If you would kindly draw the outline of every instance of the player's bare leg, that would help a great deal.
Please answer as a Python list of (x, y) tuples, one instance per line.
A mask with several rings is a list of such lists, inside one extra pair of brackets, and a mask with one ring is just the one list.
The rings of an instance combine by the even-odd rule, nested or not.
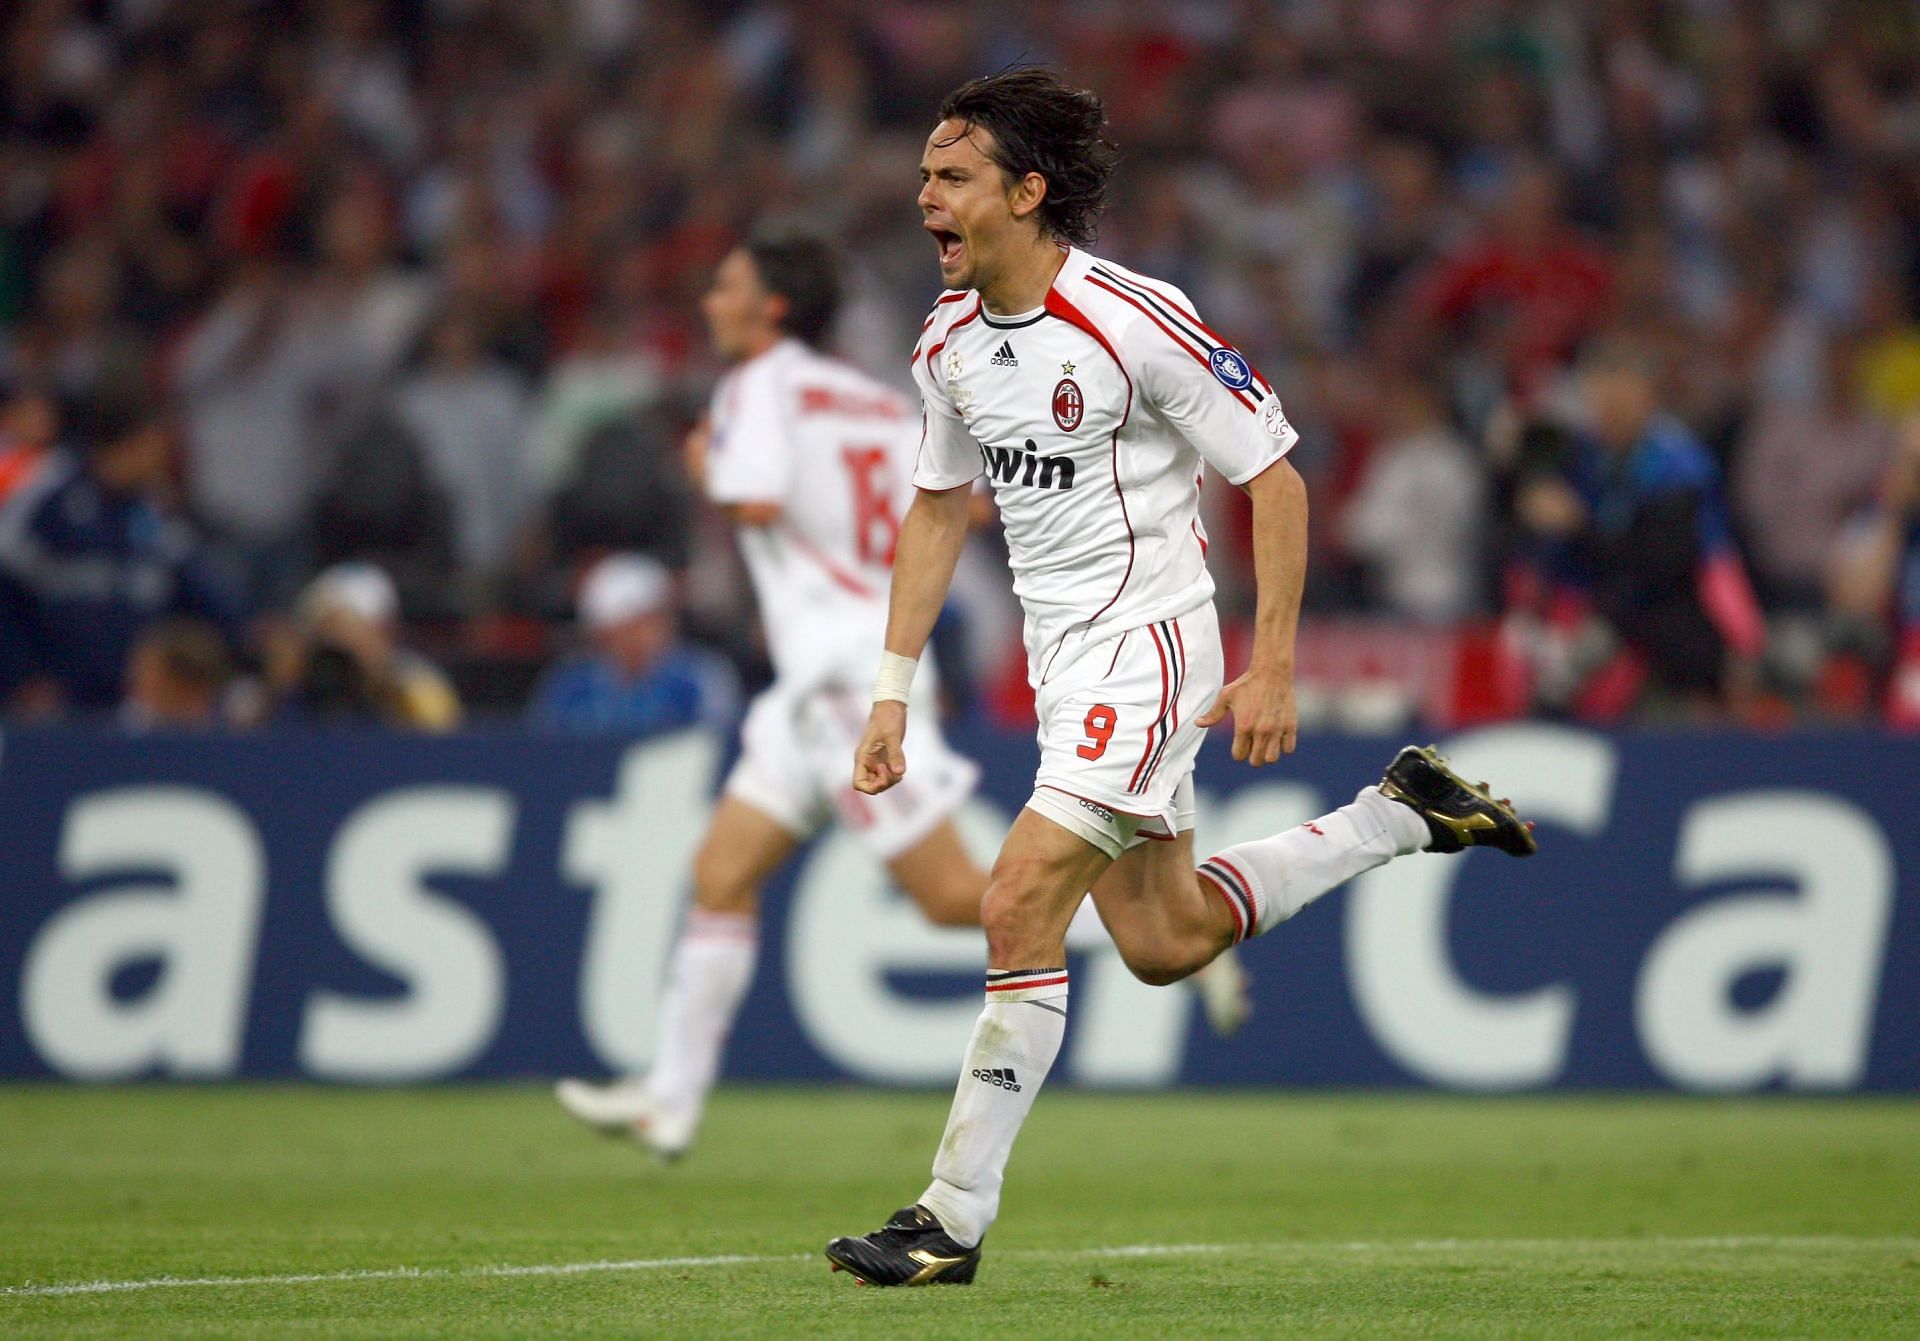
[(664, 1158), (678, 1157), (691, 1145), (706, 1097), (716, 1078), (728, 1034), (750, 984), (757, 959), (759, 888), (792, 853), (799, 840), (771, 817), (735, 797), (721, 797), (693, 863), (693, 904), (672, 955), (662, 1007), (658, 1050), (648, 1076), (599, 1085), (568, 1078), (556, 1084), (556, 1097), (573, 1116), (602, 1130), (633, 1135)]
[[(981, 925), (981, 907), (990, 877), (974, 860), (952, 820), (942, 822), (924, 838), (886, 863), (893, 881), (912, 898), (929, 922), (937, 926), (967, 928)], [(1087, 950), (1106, 946), (1110, 939), (1090, 898), (1084, 899), (1074, 912), (1065, 935), (1070, 949)], [(1210, 1023), (1221, 1034), (1230, 1033), (1245, 1017), (1239, 1001), (1218, 992), (1202, 993)], [(1224, 983), (1212, 986), (1231, 988), (1231, 984)]]
[(981, 922), (981, 906), (988, 882), (987, 873), (976, 864), (952, 821), (945, 821), (909, 848), (888, 861), (885, 867), (895, 883), (911, 897), (932, 925), (950, 927), (978, 927)]
[(1065, 932), (1085, 891), (1093, 887), (1110, 860), (1092, 845), (1030, 809), (1021, 809), (992, 868), (982, 910), (990, 970), (1019, 970), (1055, 966), (1063, 962)]
[(735, 797), (723, 795), (716, 805), (692, 865), (693, 907), (714, 914), (757, 915), (761, 887), (798, 847), (800, 839), (764, 811)]
[(1203, 967), (1236, 942), (1235, 924), (1224, 902), (1203, 887), (1194, 870), (1192, 831), (1184, 831), (1169, 841), (1151, 841), (1132, 848), (1112, 863), (1093, 889), (1093, 898), (1125, 963), (1138, 979), (1154, 986), (1177, 982)]

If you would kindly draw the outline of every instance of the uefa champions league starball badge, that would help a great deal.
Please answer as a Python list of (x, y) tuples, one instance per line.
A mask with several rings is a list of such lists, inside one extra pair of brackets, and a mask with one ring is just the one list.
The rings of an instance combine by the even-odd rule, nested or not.
[(971, 404), (974, 394), (962, 385), (959, 379), (965, 364), (959, 350), (949, 350), (945, 364), (945, 378), (949, 399), (957, 414), (965, 421), (971, 421)]

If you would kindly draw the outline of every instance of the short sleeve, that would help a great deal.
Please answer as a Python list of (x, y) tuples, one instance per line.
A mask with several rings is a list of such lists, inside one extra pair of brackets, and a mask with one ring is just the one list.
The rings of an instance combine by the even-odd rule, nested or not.
[(1206, 462), (1235, 486), (1245, 483), (1287, 454), (1299, 439), (1271, 387), (1238, 351), (1216, 340), (1182, 304), (1167, 301), (1160, 308), (1164, 315), (1157, 320), (1144, 316), (1131, 323), (1122, 337), (1123, 350), (1142, 399), (1186, 437)]
[(712, 406), (712, 434), (706, 462), (706, 489), (711, 500), (720, 504), (785, 502), (794, 455), (791, 442), (792, 422), (781, 381), (770, 367), (747, 367), (735, 371), (717, 387)]
[(982, 459), (979, 445), (955, 410), (926, 358), (916, 353), (913, 368), (914, 379), (921, 396), (922, 414), (922, 433), (913, 473), (915, 487), (931, 490), (947, 490), (970, 483), (982, 473)]

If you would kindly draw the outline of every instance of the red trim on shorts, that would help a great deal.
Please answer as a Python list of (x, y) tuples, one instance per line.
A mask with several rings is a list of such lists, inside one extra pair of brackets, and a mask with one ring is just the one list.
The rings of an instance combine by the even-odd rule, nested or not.
[(1041, 789), (1051, 790), (1074, 799), (1084, 801), (1110, 811), (1117, 815), (1125, 815), (1131, 818), (1143, 820), (1158, 818), (1158, 816), (1136, 812), (1125, 811), (1098, 799), (1069, 791), (1050, 782), (1036, 782), (1036, 790)]
[[(1184, 689), (1184, 674), (1187, 662), (1184, 646), (1184, 640), (1180, 630), (1178, 617), (1168, 621), (1173, 631), (1178, 651), (1182, 683), (1182, 689)], [(1178, 706), (1178, 695), (1176, 695), (1173, 707), (1172, 727), (1177, 731), (1179, 725)]]
[(1172, 734), (1178, 728), (1178, 701), (1184, 690), (1186, 665), (1183, 646), (1176, 657), (1174, 644), (1167, 642), (1165, 634), (1157, 631), (1171, 621), (1163, 621), (1159, 624), (1148, 627), (1155, 632), (1157, 645), (1164, 647), (1173, 669), (1173, 679), (1170, 697), (1164, 698), (1161, 715), (1156, 723), (1161, 735), (1159, 746), (1154, 750), (1145, 774), (1130, 791), (1143, 792), (1163, 759)]
[(1169, 657), (1155, 626), (1149, 625), (1146, 630), (1153, 639), (1160, 664), (1162, 687), (1159, 714), (1149, 726), (1146, 738), (1146, 744), (1142, 757), (1130, 779), (1127, 789), (1129, 793), (1136, 793), (1141, 789), (1142, 777), (1155, 753), (1155, 734), (1167, 717), (1170, 686), (1168, 661)]

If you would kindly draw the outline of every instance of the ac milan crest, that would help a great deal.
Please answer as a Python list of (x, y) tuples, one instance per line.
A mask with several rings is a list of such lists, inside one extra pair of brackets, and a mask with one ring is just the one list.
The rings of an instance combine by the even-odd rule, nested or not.
[(1071, 432), (1077, 429), (1083, 418), (1084, 402), (1081, 390), (1075, 381), (1070, 378), (1062, 378), (1055, 387), (1052, 400), (1052, 413), (1057, 424), (1064, 431)]

